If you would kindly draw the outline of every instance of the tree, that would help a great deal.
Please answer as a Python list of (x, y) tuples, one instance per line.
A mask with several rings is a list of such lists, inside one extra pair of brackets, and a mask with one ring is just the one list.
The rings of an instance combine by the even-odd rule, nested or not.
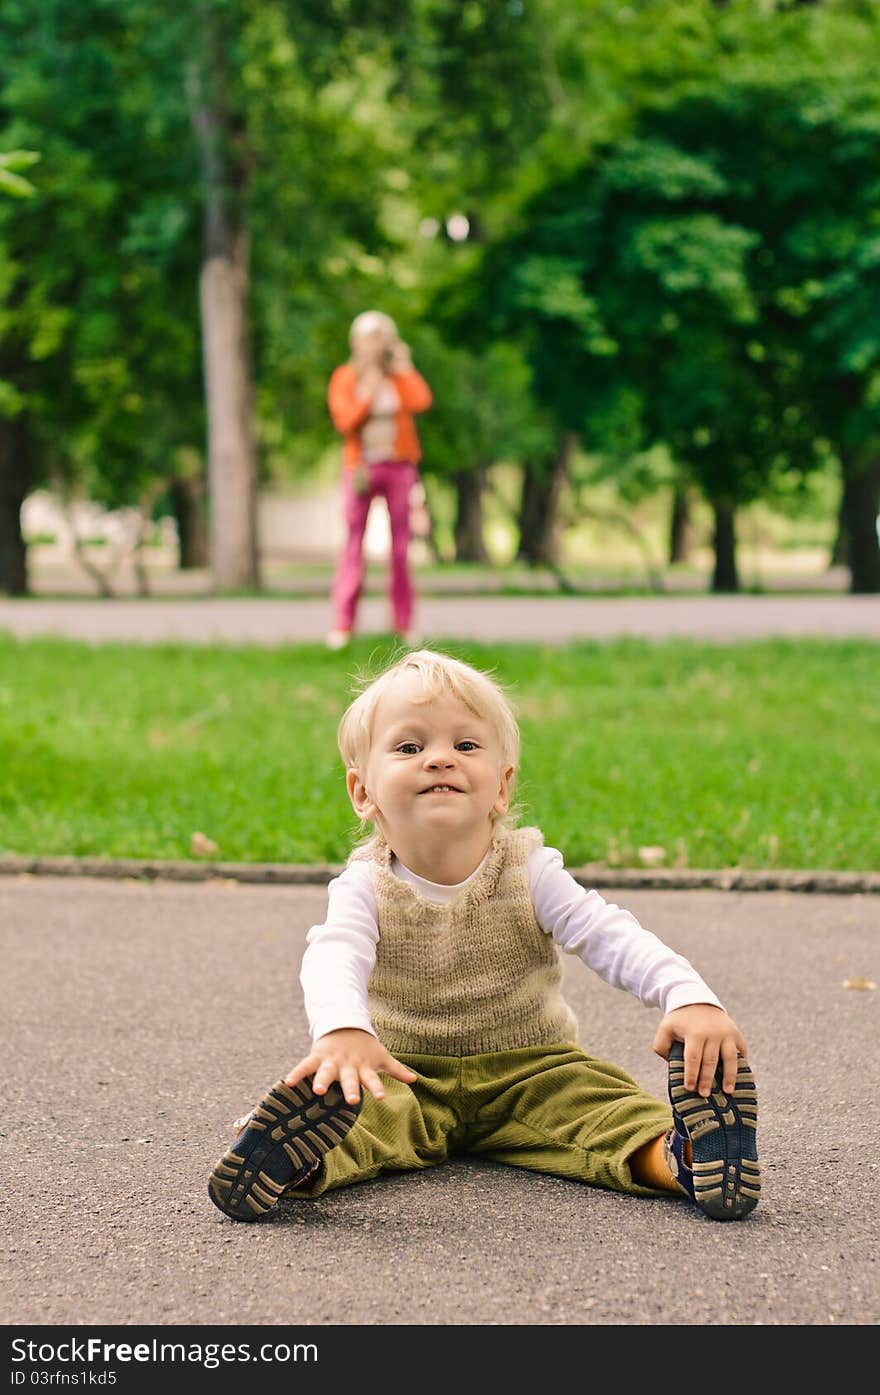
[[(19, 516), (22, 496), (43, 481), (71, 494), (83, 492), (111, 507), (130, 504), (159, 507), (160, 494), (198, 527), (202, 445), (207, 437), (229, 478), (217, 479), (211, 507), (219, 585), (246, 585), (253, 579), (255, 454), (262, 421), (254, 422), (248, 345), (255, 340), (265, 415), (290, 399), (290, 364), (277, 352), (280, 339), (300, 337), (300, 360), (315, 381), (321, 373), (302, 345), (303, 320), (296, 301), (307, 304), (306, 326), (332, 321), (339, 274), (326, 265), (339, 250), (355, 251), (360, 230), (375, 227), (373, 132), (331, 104), (323, 110), (314, 90), (338, 61), (327, 44), (328, 63), (319, 65), (306, 6), (219, 1), (192, 9), (157, 0), (87, 0), (73, 8), (51, 0), (37, 11), (13, 0), (0, 17), (0, 55), (17, 78), (2, 91), (8, 141), (43, 145), (44, 159), (36, 194), (27, 210), (0, 208), (5, 314), (0, 330), (1, 458), (14, 462), (5, 469), (0, 535), (11, 538), (19, 561), (11, 585), (26, 586)], [(261, 254), (259, 295), (251, 296), (247, 250), (254, 227), (283, 254)], [(211, 397), (205, 413), (200, 346), (199, 281), (204, 291)], [(279, 217), (294, 209), (303, 214), (294, 239), (278, 238)], [(304, 56), (293, 63), (289, 23), (302, 28)], [(205, 59), (191, 69), (187, 93), (187, 59), (194, 53)], [(323, 392), (312, 389), (311, 402), (320, 402), (326, 432)], [(200, 43), (195, 24), (202, 23), (212, 44)], [(282, 320), (277, 309), (292, 304), (294, 313)], [(199, 225), (207, 227), (207, 259)], [(215, 370), (232, 390), (218, 388)], [(270, 421), (264, 439), (278, 438)]]
[[(24, 594), (27, 589), (26, 552), (17, 522), (27, 491), (29, 472), (27, 455), (28, 443), (20, 424), (15, 421), (18, 405), (14, 399), (7, 402), (8, 418), (0, 423), (0, 589), (15, 595)], [(0, 155), (0, 193), (16, 198), (30, 198), (35, 192), (35, 186), (20, 173), (29, 168), (40, 158), (35, 151), (10, 151)]]
[(155, 494), (154, 480), (174, 475), (176, 451), (197, 444), (201, 421), (196, 328), (192, 251), (197, 249), (174, 187), (192, 187), (192, 169), (176, 135), (174, 114), (157, 104), (149, 70), (129, 25), (129, 5), (105, 6), (94, 0), (73, 9), (50, 0), (36, 13), (30, 5), (5, 5), (0, 20), (0, 58), (12, 56), (3, 68), (14, 75), (1, 92), (7, 141), (41, 148), (32, 199), (0, 205), (0, 255), (4, 268), (0, 330), (0, 432), (11, 488), (1, 499), (3, 536), (14, 539), (18, 574), (0, 578), (0, 584), (27, 587), (19, 518), (22, 496), (41, 483), (53, 483), (62, 494), (84, 491), (112, 506), (138, 504)]
[[(490, 336), (511, 333), (525, 348), (539, 402), (567, 430), (581, 431), (595, 448), (620, 452), (620, 423), (630, 452), (662, 441), (716, 513), (714, 590), (738, 589), (733, 520), (737, 506), (771, 492), (781, 475), (818, 468), (835, 451), (849, 481), (863, 551), (875, 556), (876, 474), (877, 254), (871, 229), (876, 221), (876, 185), (869, 173), (870, 151), (876, 149), (877, 121), (873, 88), (784, 70), (773, 79), (746, 77), (686, 87), (643, 109), (632, 134), (593, 153), (585, 165), (525, 206), (519, 233), (488, 248), (471, 311)], [(873, 588), (871, 566), (854, 562), (854, 586)]]
[(435, 404), (420, 426), (425, 452), (425, 475), (451, 482), (455, 492), (456, 506), (453, 527), (456, 561), (488, 561), (484, 535), (483, 499), (489, 468), (498, 461), (546, 451), (550, 437), (549, 426), (535, 405), (528, 368), (516, 346), (497, 342), (480, 356), (462, 348), (450, 348), (431, 326), (421, 326), (413, 337), (419, 363), (432, 387)]
[(880, 107), (874, 82), (850, 67), (844, 72), (778, 74), (774, 81), (744, 81), (679, 103), (664, 116), (664, 131), (700, 155), (710, 149), (723, 166), (729, 182), (728, 215), (757, 235), (760, 242), (749, 258), (748, 275), (756, 310), (756, 331), (745, 346), (754, 367), (750, 376), (764, 395), (772, 434), (779, 448), (767, 483), (780, 468), (806, 470), (835, 457), (842, 474), (842, 512), (853, 591), (880, 591), (880, 555), (876, 522), (880, 509), (880, 255), (873, 230), (880, 216), (877, 186), (872, 174), (880, 129)]
[(252, 161), (242, 109), (234, 104), (230, 56), (229, 12), (233, 8), (222, 0), (206, 0), (198, 5), (192, 55), (186, 65), (186, 83), (201, 165), (203, 209), (203, 251), (199, 282), (204, 372), (207, 405), (211, 559), (214, 586), (221, 590), (259, 586), (257, 535), (257, 456), (253, 409), (254, 394), (250, 334), (250, 232), (245, 211)]
[[(557, 369), (567, 376), (567, 349), (551, 346), (550, 364), (529, 323), (542, 293), (542, 269), (535, 263), (526, 271), (520, 317), (507, 317), (486, 291), (485, 279), (496, 280), (496, 263), (505, 245), (530, 252), (530, 222), (545, 191), (564, 181), (602, 144), (630, 130), (643, 103), (712, 65), (719, 41), (702, 0), (670, 7), (655, 0), (623, 9), (608, 0), (592, 0), (586, 24), (583, 6), (566, 0), (540, 0), (516, 9), (520, 52), (510, 60), (497, 32), (492, 37), (516, 105), (511, 113), (499, 103), (497, 85), (482, 83), (467, 49), (461, 73), (446, 59), (447, 80), (440, 106), (439, 135), (447, 147), (456, 140), (457, 93), (467, 93), (473, 137), (458, 169), (448, 158), (446, 168), (466, 184), (460, 199), (479, 230), (478, 241), (453, 250), (457, 266), (441, 268), (428, 310), (450, 342), (463, 343), (476, 355), (495, 340), (514, 333), (528, 360), (538, 399), (532, 409), (555, 426), (542, 448), (520, 457), (523, 477), (519, 524), (519, 556), (534, 563), (555, 562), (558, 537), (556, 508), (570, 486), (576, 444), (584, 425), (576, 388), (559, 380)], [(436, 186), (426, 203), (439, 219), (450, 198), (448, 184), (430, 163), (427, 172)], [(550, 261), (546, 292), (557, 301), (568, 294), (567, 269)], [(459, 7), (462, 27), (472, 22), (473, 7)], [(553, 311), (554, 333), (565, 337), (561, 316)], [(557, 270), (563, 273), (563, 288), (552, 286)], [(490, 138), (493, 125), (504, 141)], [(513, 38), (508, 20), (506, 35), (508, 46)], [(479, 112), (489, 109), (481, 127)], [(499, 13), (503, 6), (482, 8)]]

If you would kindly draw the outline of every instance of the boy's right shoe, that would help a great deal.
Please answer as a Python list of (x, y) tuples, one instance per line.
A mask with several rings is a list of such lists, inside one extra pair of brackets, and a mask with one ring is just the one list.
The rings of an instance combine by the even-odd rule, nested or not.
[(216, 1207), (234, 1220), (253, 1221), (269, 1212), (287, 1190), (302, 1185), (320, 1166), (323, 1156), (344, 1138), (356, 1120), (362, 1103), (348, 1104), (337, 1081), (332, 1083), (322, 1096), (312, 1092), (312, 1077), (307, 1077), (294, 1087), (278, 1081), (265, 1095), (245, 1122), (245, 1127), (214, 1168), (208, 1182), (208, 1195)]
[(668, 1088), (674, 1123), (664, 1142), (664, 1155), (673, 1177), (695, 1204), (710, 1218), (724, 1221), (742, 1219), (754, 1209), (760, 1197), (760, 1170), (757, 1158), (757, 1095), (753, 1073), (744, 1058), (739, 1058), (735, 1087), (731, 1095), (724, 1094), (721, 1083), (723, 1067), (720, 1059), (710, 1095), (707, 1099), (684, 1086), (683, 1042), (677, 1041), (671, 1045), (668, 1058)]

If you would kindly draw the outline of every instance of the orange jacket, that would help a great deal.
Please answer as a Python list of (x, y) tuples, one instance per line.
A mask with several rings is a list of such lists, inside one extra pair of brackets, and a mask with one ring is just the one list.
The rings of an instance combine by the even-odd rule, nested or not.
[[(359, 464), (361, 457), (361, 438), (360, 429), (370, 415), (371, 401), (356, 396), (357, 376), (354, 365), (347, 363), (335, 368), (328, 386), (328, 406), (334, 425), (343, 438), (343, 462), (346, 467), (352, 468)], [(433, 400), (431, 391), (423, 377), (413, 368), (406, 372), (389, 375), (399, 394), (400, 406), (396, 416), (395, 458), (418, 464), (422, 451), (412, 415), (425, 411), (431, 407)]]

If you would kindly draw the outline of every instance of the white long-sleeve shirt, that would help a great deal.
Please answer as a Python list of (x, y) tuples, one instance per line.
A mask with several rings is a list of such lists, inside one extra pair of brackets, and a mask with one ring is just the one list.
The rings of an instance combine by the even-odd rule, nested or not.
[[(586, 890), (565, 868), (561, 852), (541, 844), (530, 853), (528, 863), (529, 886), (537, 922), (565, 953), (574, 954), (609, 985), (632, 993), (646, 1006), (658, 1007), (663, 1015), (679, 1007), (699, 1003), (723, 1006), (691, 964), (641, 925), (632, 913), (604, 900), (596, 890)], [(312, 1041), (339, 1028), (359, 1028), (375, 1035), (368, 1007), (368, 983), (375, 961), (379, 932), (372, 866), (368, 860), (354, 860), (328, 886), (327, 919), (309, 929), (300, 976)], [(466, 881), (450, 886), (430, 882), (416, 875), (395, 858), (391, 866), (396, 875), (411, 883), (426, 900), (441, 903), (452, 899), (481, 871), (479, 866)]]

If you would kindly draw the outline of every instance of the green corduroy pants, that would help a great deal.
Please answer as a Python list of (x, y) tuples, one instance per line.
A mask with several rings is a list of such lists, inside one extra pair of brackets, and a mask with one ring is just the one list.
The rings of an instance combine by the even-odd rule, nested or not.
[(343, 1141), (325, 1155), (321, 1171), (309, 1186), (290, 1191), (293, 1196), (316, 1197), (327, 1191), (394, 1172), (422, 1169), (444, 1162), (450, 1155), (465, 1153), (622, 1192), (649, 1196), (670, 1195), (635, 1182), (629, 1160), (639, 1148), (667, 1131), (672, 1122), (671, 1107), (645, 1092), (627, 1073), (612, 1064), (590, 1057), (570, 1042), (460, 1057), (394, 1053), (420, 1077), (412, 1086), (383, 1075), (386, 1097), (379, 1102), (365, 1089), (358, 1119)]

